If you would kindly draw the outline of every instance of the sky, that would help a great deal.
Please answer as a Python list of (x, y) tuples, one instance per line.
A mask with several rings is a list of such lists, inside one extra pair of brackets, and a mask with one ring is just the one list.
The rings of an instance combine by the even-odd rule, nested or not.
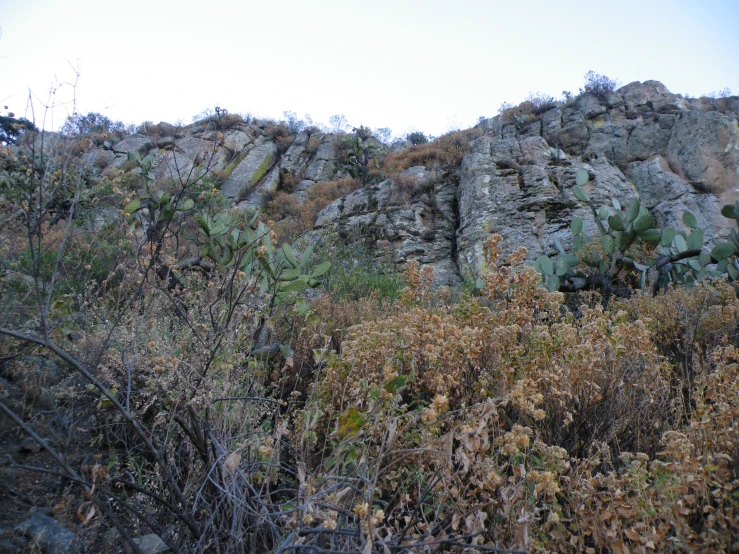
[[(433, 135), (474, 125), (480, 116), (493, 117), (503, 102), (520, 103), (528, 93), (542, 92), (559, 98), (564, 90), (577, 92), (587, 71), (593, 70), (624, 83), (659, 79), (673, 92), (695, 96), (727, 88), (739, 95), (739, 0), (621, 0), (617, 2), (560, 0), (393, 0), (258, 0), (123, 0), (116, 2), (93, 0), (0, 0), (0, 104), (19, 116), (35, 115), (37, 123), (45, 112), (47, 128), (58, 127), (70, 112), (98, 112), (123, 123), (157, 122), (190, 123), (196, 115), (217, 105), (231, 112), (279, 119), (287, 110), (323, 123), (333, 114), (343, 114), (353, 126), (390, 127), (396, 136), (417, 130)], [(46, 112), (53, 84), (63, 84), (52, 96), (56, 109)]]

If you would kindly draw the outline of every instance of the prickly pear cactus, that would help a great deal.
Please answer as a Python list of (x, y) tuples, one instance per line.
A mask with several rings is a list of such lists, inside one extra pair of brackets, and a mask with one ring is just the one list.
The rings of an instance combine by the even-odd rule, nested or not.
[(719, 243), (711, 250), (711, 257), (718, 261), (716, 268), (717, 273), (726, 274), (727, 278), (733, 281), (739, 281), (739, 232), (736, 231), (739, 229), (739, 200), (732, 205), (725, 205), (721, 212), (724, 217), (734, 220), (738, 229), (731, 229), (729, 234), (728, 241)]
[[(571, 190), (576, 198), (590, 207), (599, 236), (592, 237), (586, 234), (582, 218), (576, 216), (571, 223), (572, 252), (568, 254), (559, 242), (554, 242), (559, 254), (553, 259), (541, 255), (534, 265), (541, 275), (543, 284), (550, 290), (572, 291), (595, 285), (604, 286), (623, 280), (626, 274), (637, 275), (640, 288), (657, 289), (671, 283), (693, 283), (717, 272), (708, 265), (718, 262), (718, 256), (703, 250), (703, 231), (698, 225), (695, 216), (689, 212), (684, 214), (683, 221), (690, 232), (668, 228), (661, 229), (656, 226), (656, 220), (637, 197), (626, 210), (615, 198), (607, 205), (596, 207), (583, 187), (589, 180), (588, 172), (582, 168), (576, 172), (576, 183)], [(729, 248), (723, 247), (719, 254), (724, 254)]]

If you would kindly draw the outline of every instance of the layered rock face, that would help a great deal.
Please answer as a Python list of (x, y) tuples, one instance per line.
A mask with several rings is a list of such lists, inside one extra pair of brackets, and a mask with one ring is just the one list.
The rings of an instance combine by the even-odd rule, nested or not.
[[(341, 177), (336, 168), (335, 135), (316, 132), (300, 132), (294, 135), (281, 134), (275, 137), (275, 124), (256, 120), (248, 123), (235, 116), (227, 116), (233, 118), (226, 124), (216, 120), (180, 127), (164, 123), (146, 126), (146, 134), (129, 136), (117, 142), (105, 141), (98, 147), (84, 154), (83, 162), (94, 171), (110, 177), (118, 176), (119, 171), (130, 169), (129, 152), (136, 152), (142, 157), (150, 154), (153, 159), (153, 176), (156, 181), (186, 179), (207, 170), (214, 182), (219, 182), (223, 194), (238, 206), (256, 208), (264, 207), (279, 186), (281, 175), (289, 175), (290, 179), (301, 181), (299, 188), (304, 192), (315, 183)], [(54, 142), (47, 136), (47, 143)], [(220, 125), (227, 127), (219, 130)]]
[[(556, 254), (555, 238), (566, 246), (571, 242), (570, 223), (576, 215), (585, 221), (585, 230), (595, 234), (595, 223), (590, 208), (576, 199), (571, 191), (578, 168), (586, 169), (591, 178), (585, 188), (595, 205), (608, 204), (613, 197), (627, 207), (637, 195), (656, 217), (658, 224), (682, 228), (682, 213), (691, 210), (704, 230), (706, 243), (726, 234), (731, 222), (720, 215), (721, 206), (739, 199), (739, 97), (689, 100), (671, 93), (660, 82), (631, 83), (601, 98), (585, 93), (569, 104), (558, 104), (522, 123), (518, 121), (505, 122), (501, 115), (478, 124), (485, 134), (474, 141), (455, 178), (440, 178), (423, 193), (403, 202), (400, 186), (390, 180), (338, 200), (319, 216), (319, 225), (333, 224), (347, 233), (362, 226), (395, 248), (399, 262), (411, 258), (433, 265), (441, 282), (452, 283), (462, 277), (474, 278), (483, 262), (484, 240), (493, 232), (504, 236), (504, 255), (521, 246), (527, 247), (530, 262), (541, 254)], [(425, 168), (412, 168), (406, 171), (422, 177)]]
[(331, 228), (337, 231), (341, 237), (350, 240), (368, 235), (375, 238), (378, 247), (392, 249), (396, 262), (401, 264), (413, 259), (433, 267), (440, 284), (453, 284), (460, 281), (456, 250), (456, 234), (459, 218), (457, 198), (458, 185), (455, 176), (419, 166), (406, 169), (396, 180), (388, 179), (378, 184), (358, 190), (332, 203), (318, 215), (316, 227), (320, 229)]
[(554, 238), (566, 244), (570, 237), (568, 226), (573, 217), (580, 216), (592, 230), (594, 223), (590, 210), (575, 198), (571, 191), (577, 168), (586, 169), (591, 177), (585, 189), (597, 205), (615, 198), (625, 206), (637, 195), (654, 214), (659, 224), (680, 228), (683, 211), (692, 211), (705, 231), (706, 244), (727, 233), (730, 222), (719, 214), (722, 206), (739, 198), (739, 98), (687, 100), (670, 92), (659, 82), (632, 83), (600, 98), (590, 94), (582, 94), (570, 105), (559, 105), (522, 124), (506, 123), (499, 116), (480, 123), (486, 134), (474, 143), (471, 154), (464, 159), (459, 189), (458, 263), (462, 272), (474, 273), (481, 263), (482, 241), (491, 231), (502, 234), (507, 250), (523, 244), (529, 251), (529, 258), (555, 253)]
[[(451, 284), (475, 276), (483, 262), (483, 242), (493, 232), (504, 236), (504, 254), (522, 245), (528, 249), (528, 260), (555, 252), (555, 238), (566, 246), (571, 239), (569, 224), (576, 215), (584, 219), (586, 231), (596, 231), (591, 211), (570, 192), (578, 169), (585, 169), (591, 177), (585, 188), (596, 204), (606, 204), (613, 198), (627, 206), (636, 195), (651, 210), (660, 226), (682, 227), (682, 212), (691, 211), (703, 229), (706, 243), (726, 234), (731, 222), (720, 215), (721, 206), (739, 200), (739, 97), (687, 99), (669, 92), (660, 82), (632, 83), (601, 97), (586, 93), (567, 103), (556, 103), (523, 118), (494, 117), (477, 124), (481, 133), (459, 166), (411, 167), (395, 177), (356, 191), (333, 202), (318, 215), (317, 229), (333, 229), (346, 239), (374, 237), (378, 246), (392, 249), (398, 263), (413, 259), (433, 266), (441, 283)], [(211, 125), (197, 124), (182, 128), (162, 124), (151, 127), (147, 136), (135, 135), (87, 152), (84, 163), (109, 176), (127, 167), (129, 151), (153, 155), (156, 178), (176, 177), (210, 164), (225, 196), (241, 207), (262, 208), (289, 175), (292, 196), (301, 203), (315, 183), (342, 178), (333, 135), (301, 132), (289, 140), (270, 131), (270, 124), (237, 120), (221, 131)], [(391, 152), (402, 151), (407, 145), (393, 145)]]

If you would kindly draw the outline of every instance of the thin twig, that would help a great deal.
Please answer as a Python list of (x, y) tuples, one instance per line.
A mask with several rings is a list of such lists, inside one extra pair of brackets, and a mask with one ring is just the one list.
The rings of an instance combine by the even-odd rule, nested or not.
[(93, 486), (78, 475), (48, 443), (44, 440), (27, 425), (9, 408), (4, 403), (0, 401), (0, 409), (18, 425), (23, 431), (37, 442), (67, 473), (66, 475), (59, 474), (68, 479), (72, 479), (80, 484), (91, 499), (93, 499), (117, 529), (121, 535), (137, 554), (143, 554), (141, 550), (136, 544), (128, 532), (113, 514), (109, 507), (95, 495)]
[[(0, 328), (0, 333), (25, 341), (41, 345), (58, 355), (88, 379), (115, 407), (133, 427), (157, 461), (162, 470), (163, 474), (178, 500), (184, 507), (188, 504), (169, 467), (137, 419), (121, 405), (117, 398), (79, 361), (58, 346), (50, 339), (46, 340), (23, 334), (4, 328)], [(190, 514), (186, 514), (186, 523), (193, 533), (199, 537), (201, 533), (199, 526), (195, 520)]]

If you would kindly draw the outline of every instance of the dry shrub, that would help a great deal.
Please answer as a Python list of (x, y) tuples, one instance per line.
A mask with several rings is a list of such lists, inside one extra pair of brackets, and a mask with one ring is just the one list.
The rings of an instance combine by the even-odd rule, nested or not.
[(431, 172), (423, 177), (412, 175), (400, 175), (394, 178), (393, 180), (397, 188), (402, 195), (409, 199), (414, 198), (420, 195), (433, 190), (434, 186), (441, 179), (440, 171), (436, 170), (432, 170)]
[(697, 358), (705, 359), (715, 348), (736, 340), (739, 323), (739, 306), (734, 288), (726, 281), (717, 281), (709, 284), (704, 282), (693, 288), (669, 288), (657, 297), (642, 293), (621, 304), (633, 317), (640, 317), (654, 334), (654, 339), (662, 354), (674, 360), (688, 364)]
[(265, 134), (269, 140), (273, 140), (280, 137), (286, 137), (290, 135), (290, 133), (286, 126), (280, 124), (272, 123), (268, 123), (264, 129)]
[(285, 192), (279, 191), (274, 196), (267, 206), (266, 211), (268, 218), (274, 221), (279, 221), (289, 217), (295, 217), (299, 215), (300, 202), (295, 197)]
[(293, 193), (297, 184), (299, 184), (301, 180), (300, 176), (293, 174), (291, 170), (282, 169), (279, 174), (279, 189), (288, 193)]
[(306, 150), (310, 155), (314, 155), (318, 149), (321, 143), (321, 138), (316, 135), (311, 135), (306, 145)]
[(315, 222), (315, 215), (335, 200), (358, 189), (358, 182), (354, 179), (346, 178), (341, 180), (320, 182), (316, 183), (307, 191), (308, 199), (303, 208), (310, 214), (312, 214), (313, 222)]
[(312, 228), (312, 224), (308, 224), (304, 221), (299, 216), (287, 217), (277, 222), (274, 228), (276, 235), (278, 244), (282, 244), (302, 235), (303, 233)]
[(69, 155), (78, 156), (87, 151), (94, 145), (93, 140), (89, 137), (74, 137), (67, 143), (68, 151)]
[[(369, 321), (379, 319), (389, 314), (392, 308), (390, 303), (379, 298), (378, 294), (375, 292), (361, 299), (337, 298), (331, 294), (323, 294), (311, 303), (311, 311), (309, 317), (302, 318), (296, 322), (295, 329), (300, 329), (296, 336), (284, 336), (285, 341), (289, 341), (294, 351), (294, 359), (296, 375), (308, 374), (322, 365), (325, 359), (340, 352), (348, 331), (353, 326)], [(299, 383), (294, 385), (305, 392), (307, 383)]]
[(430, 169), (448, 165), (457, 167), (469, 150), (469, 145), (471, 141), (482, 135), (482, 130), (474, 128), (462, 131), (456, 131), (443, 135), (432, 142), (413, 146), (396, 154), (388, 154), (383, 161), (382, 169), (386, 174), (394, 176), (408, 168), (416, 166), (424, 166)]
[(284, 192), (278, 192), (274, 198), (268, 205), (265, 211), (265, 218), (274, 220), (277, 224), (275, 228), (279, 241), (283, 242), (289, 238), (298, 236), (302, 233), (313, 228), (318, 213), (335, 200), (352, 192), (357, 189), (358, 185), (357, 181), (353, 179), (343, 179), (316, 183), (307, 191), (307, 197), (302, 204), (294, 197)]
[(501, 120), (506, 123), (515, 123), (517, 117), (521, 121), (530, 122), (535, 120), (536, 116), (534, 112), (535, 111), (535, 107), (533, 103), (524, 101), (516, 107), (505, 109), (501, 114)]
[[(328, 371), (325, 382), (330, 392), (343, 391), (331, 401), (339, 412), (349, 406), (365, 407), (367, 388), (382, 387), (390, 371), (413, 378), (408, 387), (409, 395), (427, 399), (438, 393), (447, 396), (454, 405), (470, 405), (492, 396), (509, 398), (511, 408), (530, 425), (536, 428), (542, 439), (568, 448), (573, 454), (585, 451), (594, 440), (643, 446), (645, 438), (633, 431), (650, 427), (633, 423), (667, 408), (663, 397), (666, 393), (660, 360), (643, 323), (630, 321), (627, 313), (582, 307), (580, 319), (567, 318), (558, 311), (561, 295), (548, 293), (538, 286), (540, 279), (533, 268), (524, 267), (522, 248), (509, 259), (508, 266), (497, 267), (498, 239), (488, 241), (489, 269), (484, 275), (486, 303), (471, 302), (455, 307), (424, 307), (422, 297), (429, 295), (430, 268), (426, 266), (423, 274), (412, 264), (407, 270), (409, 296), (393, 315), (380, 323), (371, 321), (352, 330), (334, 367)], [(621, 391), (619, 383), (627, 380), (632, 387)], [(364, 382), (362, 387), (346, 386), (350, 383)]]
[(244, 121), (241, 116), (236, 114), (226, 113), (213, 118), (217, 129), (221, 130), (225, 130), (232, 129), (244, 123)]
[(506, 103), (502, 104), (499, 113), (503, 122), (510, 123), (515, 123), (521, 126), (540, 120), (542, 115), (551, 109), (555, 107), (555, 99), (549, 95), (538, 92), (536, 93), (530, 93), (523, 102), (516, 106)]
[[(446, 289), (433, 290), (433, 272), (410, 263), (406, 270), (408, 289), (390, 314), (349, 327), (338, 351), (323, 359), (326, 366), (304, 411), (303, 444), (305, 459), (315, 464), (316, 486), (329, 486), (339, 474), (367, 483), (367, 488), (339, 503), (337, 509), (355, 510), (362, 528), (372, 529), (390, 543), (407, 533), (414, 537), (413, 549), (435, 541), (555, 552), (722, 551), (737, 549), (735, 528), (739, 510), (736, 490), (739, 474), (739, 352), (736, 347), (737, 301), (730, 286), (687, 288), (654, 297), (639, 297), (608, 307), (596, 302), (581, 306), (576, 314), (561, 309), (563, 295), (545, 292), (535, 271), (523, 265), (525, 251), (518, 249), (505, 264), (498, 262), (500, 237), (492, 237), (487, 244), (488, 265), (483, 274), (483, 294), (449, 306)], [(689, 342), (701, 355), (691, 381), (674, 371)], [(687, 404), (675, 379), (693, 392)], [(324, 482), (319, 477), (327, 468), (335, 477)], [(381, 513), (363, 507), (365, 502), (383, 507)], [(413, 513), (427, 514), (412, 522)]]
[(290, 135), (288, 136), (280, 136), (275, 139), (275, 143), (279, 152), (284, 153), (287, 151), (294, 141), (295, 137)]
[(723, 280), (711, 284), (701, 283), (693, 288), (671, 288), (658, 296), (638, 295), (622, 305), (633, 316), (641, 318), (653, 334), (655, 343), (662, 354), (674, 362), (673, 386), (681, 389), (687, 404), (692, 404), (691, 396), (695, 381), (711, 365), (710, 358), (717, 349), (728, 344), (736, 344), (739, 337), (739, 304), (733, 286)]
[[(591, 545), (597, 548), (610, 548), (615, 552), (626, 552), (630, 549), (644, 548), (661, 551), (733, 551), (738, 547), (733, 530), (739, 513), (736, 497), (737, 467), (739, 460), (739, 435), (736, 424), (739, 413), (739, 353), (735, 346), (715, 348), (710, 358), (710, 370), (699, 377), (693, 390), (695, 406), (688, 414), (686, 424), (663, 432), (659, 444), (661, 449), (656, 456), (625, 452), (613, 458), (610, 449), (603, 447), (571, 471), (563, 491), (570, 502), (573, 525), (565, 527), (576, 540), (571, 543), (581, 548)], [(597, 469), (605, 466), (617, 468), (604, 473)]]
[(279, 124), (268, 124), (265, 128), (265, 134), (267, 138), (275, 142), (279, 152), (282, 153), (286, 152), (295, 139), (295, 136), (291, 134), (286, 126)]

